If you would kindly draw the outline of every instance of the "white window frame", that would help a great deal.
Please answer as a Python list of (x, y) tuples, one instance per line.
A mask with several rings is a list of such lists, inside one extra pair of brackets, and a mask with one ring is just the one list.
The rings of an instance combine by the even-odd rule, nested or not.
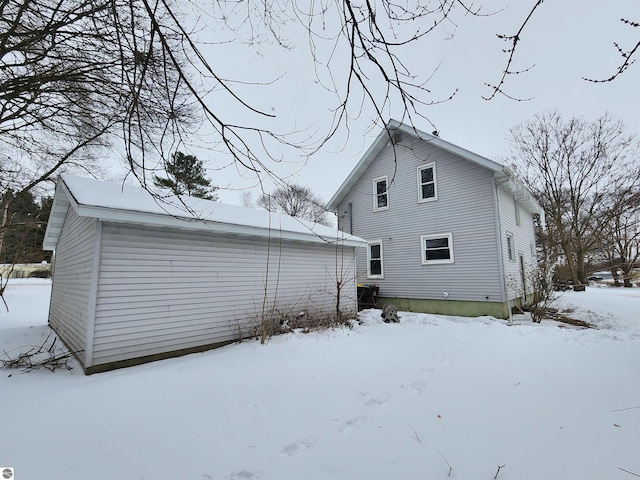
[[(381, 211), (389, 209), (389, 187), (388, 176), (387, 175), (379, 177), (373, 179), (373, 207), (374, 211)], [(386, 185), (386, 189), (385, 193), (387, 201), (386, 206), (380, 207), (378, 205), (378, 199), (377, 186), (380, 181), (384, 181)]]
[[(421, 165), (417, 167), (417, 178), (418, 198), (418, 202), (421, 203), (429, 202), (437, 200), (438, 195), (437, 190), (436, 163), (432, 162), (427, 164)], [(434, 197), (422, 198), (422, 178), (421, 171), (429, 168), (433, 170)]]
[(514, 237), (513, 233), (507, 231), (506, 236), (506, 242), (507, 256), (509, 261), (512, 262), (516, 263), (516, 254)]
[[(441, 234), (422, 235), (420, 238), (420, 242), (422, 265), (442, 264), (449, 264), (454, 263), (454, 251), (452, 233), (443, 233)], [(425, 240), (440, 239), (443, 238), (448, 238), (448, 248), (450, 256), (450, 259), (446, 259), (426, 260), (426, 249)]]
[[(367, 247), (367, 278), (372, 279), (384, 279), (384, 271), (383, 248), (383, 244), (382, 240), (377, 240), (368, 242)], [(380, 274), (371, 274), (371, 260), (379, 260), (371, 257), (371, 246), (379, 245), (380, 249), (380, 259), (379, 257), (380, 265)]]

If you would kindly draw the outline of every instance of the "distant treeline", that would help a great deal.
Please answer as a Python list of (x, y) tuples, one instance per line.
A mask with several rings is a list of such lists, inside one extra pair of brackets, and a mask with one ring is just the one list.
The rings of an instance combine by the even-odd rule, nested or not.
[(51, 252), (42, 251), (42, 245), (49, 215), (53, 201), (52, 197), (43, 197), (38, 202), (30, 192), (22, 192), (16, 195), (13, 191), (9, 191), (0, 198), (0, 264), (29, 263), (38, 263), (44, 260), (51, 262)]

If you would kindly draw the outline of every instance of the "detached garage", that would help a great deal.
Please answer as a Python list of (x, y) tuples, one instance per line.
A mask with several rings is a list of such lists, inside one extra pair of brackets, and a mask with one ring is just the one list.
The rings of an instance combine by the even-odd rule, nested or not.
[(63, 174), (59, 179), (44, 242), (44, 250), (54, 250), (55, 258), (49, 324), (76, 355), (87, 374), (213, 348), (253, 335), (262, 321), (275, 321), (304, 312), (308, 315), (335, 315), (337, 295), (336, 282), (341, 280), (340, 311), (351, 314), (357, 310), (355, 267), (355, 249), (367, 245), (363, 240), (328, 227), (277, 214), (193, 198), (158, 200), (143, 189)]

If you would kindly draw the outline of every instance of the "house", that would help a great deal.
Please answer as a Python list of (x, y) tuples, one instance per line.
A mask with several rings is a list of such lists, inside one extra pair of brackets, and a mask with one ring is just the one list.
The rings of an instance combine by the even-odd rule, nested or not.
[(439, 138), (392, 120), (379, 135), (330, 201), (327, 207), (338, 214), (338, 228), (367, 240), (368, 247), (357, 255), (357, 280), (362, 284), (378, 287), (378, 306), (391, 302), (401, 310), (469, 316), (492, 315), (501, 318), (508, 318), (512, 308), (533, 292), (528, 277), (535, 265), (534, 215), (543, 215), (543, 210), (520, 180), (506, 167)]
[(143, 189), (64, 174), (59, 178), (43, 247), (55, 253), (49, 324), (76, 355), (87, 374), (198, 351), (230, 343), (255, 334), (259, 327), (273, 324), (304, 312), (308, 315), (336, 315), (336, 282), (341, 281), (339, 309), (344, 312), (355, 312), (357, 306), (354, 261), (355, 250), (367, 244), (362, 240), (328, 227), (277, 214), (187, 197), (159, 200)]

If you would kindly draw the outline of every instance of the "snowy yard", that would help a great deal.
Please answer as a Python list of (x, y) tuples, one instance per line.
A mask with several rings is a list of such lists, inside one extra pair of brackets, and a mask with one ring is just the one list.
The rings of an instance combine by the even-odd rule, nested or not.
[[(566, 292), (558, 303), (576, 308), (572, 316), (596, 325), (598, 329), (581, 329), (549, 322), (534, 324), (517, 318), (514, 325), (488, 317), (474, 319), (401, 313), (401, 324), (383, 324), (377, 310), (362, 313), (363, 324), (347, 329), (274, 337), (265, 347), (252, 340), (208, 352), (86, 377), (76, 363), (71, 371), (21, 373), (0, 369), (0, 466), (15, 467), (15, 480), (188, 479), (233, 480), (447, 479), (534, 479), (633, 479), (640, 473), (640, 289), (588, 288), (586, 293)], [(43, 342), (48, 330), (46, 323), (50, 283), (45, 280), (12, 280), (6, 295), (11, 312), (0, 312), (0, 351)]]

